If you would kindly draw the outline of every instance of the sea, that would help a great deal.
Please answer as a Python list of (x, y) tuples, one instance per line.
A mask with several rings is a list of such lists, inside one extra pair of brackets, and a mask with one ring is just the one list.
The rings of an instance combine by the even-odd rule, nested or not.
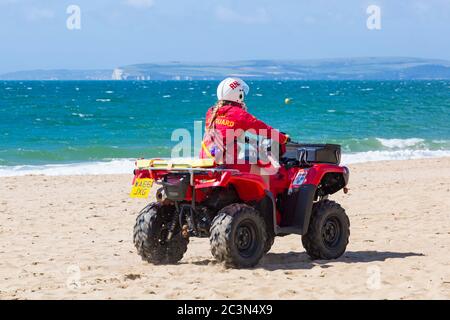
[[(216, 88), (219, 81), (0, 81), (0, 176), (14, 176), (32, 174), (59, 175), (132, 173), (135, 158), (170, 157), (173, 149), (180, 141), (172, 135), (177, 128), (194, 134), (195, 121), (204, 121), (206, 110), (216, 102)], [(342, 163), (347, 164), (372, 161), (411, 159), (450, 156), (450, 80), (436, 81), (248, 81), (250, 88), (246, 103), (250, 112), (270, 125), (290, 135), (294, 141), (308, 143), (336, 143), (342, 146)]]

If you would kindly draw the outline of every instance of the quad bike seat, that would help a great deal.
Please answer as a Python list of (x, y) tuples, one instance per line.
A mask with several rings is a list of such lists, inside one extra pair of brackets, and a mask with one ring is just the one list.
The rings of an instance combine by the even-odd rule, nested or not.
[(170, 169), (172, 168), (176, 169), (193, 168), (210, 168), (215, 166), (214, 159), (206, 158), (208, 159), (192, 158), (165, 159), (156, 158), (154, 159), (140, 159), (136, 161), (136, 166), (138, 169), (155, 168), (161, 168), (161, 170)]

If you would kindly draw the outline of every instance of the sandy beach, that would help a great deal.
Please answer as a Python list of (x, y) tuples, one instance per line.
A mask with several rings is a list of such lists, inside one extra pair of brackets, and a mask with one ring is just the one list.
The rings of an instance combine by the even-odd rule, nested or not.
[(192, 238), (186, 255), (178, 265), (155, 266), (142, 261), (132, 244), (132, 230), (137, 213), (147, 202), (128, 198), (132, 175), (0, 177), (0, 299), (201, 299), (205, 298), (220, 299), (423, 299), (450, 298), (450, 158), (376, 162), (351, 165), (350, 192), (346, 195), (341, 192), (330, 197), (342, 204), (350, 217), (351, 231), (350, 243), (344, 256), (335, 261), (311, 261), (302, 247), (299, 235), (277, 238), (272, 249), (256, 268), (243, 270), (228, 269), (214, 261), (210, 253), (208, 239)]

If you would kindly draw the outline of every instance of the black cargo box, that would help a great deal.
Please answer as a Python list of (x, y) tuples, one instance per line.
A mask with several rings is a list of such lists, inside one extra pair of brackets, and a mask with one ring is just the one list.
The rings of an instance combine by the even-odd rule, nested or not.
[(336, 164), (336, 165), (340, 163), (341, 155), (341, 146), (334, 144), (306, 144), (288, 143), (286, 146), (286, 152), (284, 156), (286, 158), (299, 160), (298, 161), (302, 164), (321, 163)]

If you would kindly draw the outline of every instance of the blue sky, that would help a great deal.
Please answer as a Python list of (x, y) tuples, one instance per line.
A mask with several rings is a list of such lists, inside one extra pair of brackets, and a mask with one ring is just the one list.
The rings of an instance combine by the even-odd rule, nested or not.
[[(63, 68), (79, 69), (105, 68), (145, 62), (182, 61), (200, 62), (207, 61), (229, 61), (247, 59), (300, 59), (371, 56), (405, 56), (450, 59), (450, 0), (391, 0), (377, 1), (355, 0), (318, 0), (312, 1), (290, 0), (85, 0), (0, 0), (0, 73), (19, 70)], [(76, 3), (81, 9), (81, 30), (67, 30), (66, 25), (66, 7)], [(366, 26), (367, 15), (366, 10), (371, 3), (380, 6), (382, 30), (368, 30)]]

